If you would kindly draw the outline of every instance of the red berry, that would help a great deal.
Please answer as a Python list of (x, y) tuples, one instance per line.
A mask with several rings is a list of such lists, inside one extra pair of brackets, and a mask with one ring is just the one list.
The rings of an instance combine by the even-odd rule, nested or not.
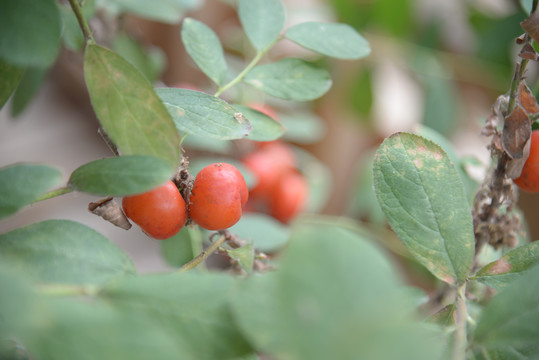
[(172, 181), (169, 181), (164, 184), (146, 193), (124, 197), (122, 201), (122, 206), (125, 213), (131, 220), (141, 227), (142, 230), (151, 237), (157, 239), (166, 239), (171, 237), (178, 233), (185, 224), (187, 217), (186, 204), (179, 191)]
[(520, 176), (513, 181), (517, 184), (519, 188), (528, 192), (539, 192), (539, 130), (533, 130), (531, 137), (530, 151), (529, 156), (525, 163)]
[(243, 158), (242, 162), (254, 175), (256, 182), (255, 186), (251, 189), (250, 196), (257, 198), (270, 198), (273, 187), (278, 183), (281, 176), (295, 167), (295, 160), (293, 152), (286, 144), (276, 141), (268, 144)]
[(246, 202), (248, 198), (248, 190), (244, 179), (238, 169), (231, 165), (226, 163), (215, 163), (205, 167), (196, 175), (190, 199), (189, 214), (192, 220), (200, 226), (209, 230), (222, 230), (230, 227), (240, 220), (242, 213), (242, 207)]
[(294, 171), (290, 171), (283, 176), (274, 188), (269, 203), (269, 211), (271, 216), (284, 223), (287, 223), (299, 214), (303, 209), (307, 199), (308, 191), (308, 185), (304, 177), (300, 174)]
[(253, 109), (258, 111), (268, 116), (277, 121), (280, 121), (279, 117), (275, 109), (272, 107), (268, 105), (261, 103), (251, 103), (247, 105)]

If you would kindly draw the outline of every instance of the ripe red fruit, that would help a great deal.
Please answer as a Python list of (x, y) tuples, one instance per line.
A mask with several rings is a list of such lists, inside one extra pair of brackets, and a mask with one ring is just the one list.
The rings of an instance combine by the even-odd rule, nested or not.
[(205, 167), (196, 175), (190, 199), (189, 214), (192, 220), (200, 226), (209, 230), (222, 230), (230, 227), (240, 220), (242, 213), (242, 207), (247, 202), (248, 196), (248, 190), (244, 178), (237, 168), (227, 163), (215, 163)]
[(268, 105), (261, 103), (251, 103), (247, 105), (253, 109), (258, 111), (268, 116), (277, 121), (280, 121), (279, 117), (275, 109), (272, 107)]
[(520, 188), (528, 192), (539, 192), (539, 130), (533, 130), (531, 137), (530, 151), (529, 156), (525, 163), (520, 176), (514, 180), (515, 184)]
[(271, 216), (284, 223), (287, 223), (299, 214), (303, 209), (307, 199), (308, 191), (308, 184), (304, 177), (299, 173), (295, 171), (290, 171), (282, 177), (273, 189), (272, 194), (269, 200), (269, 212)]
[(142, 230), (151, 237), (160, 240), (169, 238), (173, 236), (181, 230), (185, 223), (187, 218), (186, 204), (175, 184), (171, 180), (156, 188), (145, 193), (124, 197), (122, 201), (122, 206), (125, 213), (131, 220), (141, 227)]
[(270, 197), (272, 190), (278, 182), (281, 176), (295, 167), (295, 160), (294, 155), (290, 147), (279, 141), (270, 143), (248, 155), (242, 160), (243, 164), (252, 172), (256, 180), (256, 185), (250, 190), (250, 196), (263, 199)]

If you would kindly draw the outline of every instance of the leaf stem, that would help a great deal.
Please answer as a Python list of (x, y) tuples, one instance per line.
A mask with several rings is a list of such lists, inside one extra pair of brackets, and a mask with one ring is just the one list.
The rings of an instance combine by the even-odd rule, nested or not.
[(213, 253), (227, 240), (227, 236), (221, 232), (221, 236), (206, 249), (201, 252), (200, 254), (184, 265), (178, 269), (178, 272), (185, 272), (193, 269), (203, 262), (205, 260)]
[(213, 96), (218, 97), (225, 91), (239, 83), (240, 83), (247, 74), (249, 72), (254, 68), (267, 52), (279, 41), (284, 37), (280, 36), (267, 46), (265, 49), (258, 51), (254, 58), (251, 61), (235, 78), (228, 83), (220, 87)]
[(466, 290), (466, 282), (463, 285), (457, 288), (456, 307), (456, 328), (454, 346), (452, 360), (466, 360), (467, 338), (467, 323), (468, 315), (467, 311), (465, 294)]
[(74, 189), (68, 186), (60, 188), (59, 188), (45, 193), (39, 196), (34, 202), (38, 202), (56, 197), (72, 192)]
[(70, 5), (78, 21), (80, 27), (82, 31), (87, 44), (90, 43), (95, 43), (95, 41), (92, 35), (91, 30), (82, 12), (82, 10), (78, 2), (78, 0), (69, 0)]

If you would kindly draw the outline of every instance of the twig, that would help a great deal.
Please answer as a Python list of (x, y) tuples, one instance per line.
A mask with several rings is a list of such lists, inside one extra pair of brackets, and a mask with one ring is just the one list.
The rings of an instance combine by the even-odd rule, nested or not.
[(91, 30), (82, 12), (82, 10), (77, 0), (69, 0), (69, 2), (74, 13), (78, 21), (80, 27), (83, 33), (86, 43), (95, 43), (95, 41), (92, 35)]
[(221, 246), (229, 237), (226, 231), (222, 230), (215, 234), (220, 234), (221, 236), (206, 249), (201, 252), (200, 254), (184, 265), (178, 269), (178, 272), (185, 272), (193, 269), (203, 262)]

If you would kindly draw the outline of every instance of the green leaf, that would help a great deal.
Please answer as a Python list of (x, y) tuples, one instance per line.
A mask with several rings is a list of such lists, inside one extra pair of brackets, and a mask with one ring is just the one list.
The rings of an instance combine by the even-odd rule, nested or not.
[(480, 316), (474, 335), (474, 344), (493, 349), (502, 349), (508, 346), (519, 348), (535, 345), (539, 336), (539, 267), (536, 266), (511, 284), (491, 300)]
[(180, 346), (196, 356), (190, 358), (214, 360), (238, 357), (251, 352), (251, 348), (239, 332), (228, 307), (228, 302), (234, 283), (234, 278), (223, 274), (213, 273), (176, 273), (132, 278), (113, 283), (102, 291), (102, 295), (114, 306), (125, 311), (131, 311), (144, 314), (158, 323), (171, 334)]
[(287, 100), (300, 101), (309, 101), (320, 97), (328, 91), (331, 86), (331, 79), (329, 73), (324, 69), (318, 67), (313, 64), (303, 60), (295, 58), (286, 58), (274, 63), (258, 65), (245, 75), (245, 82), (264, 92), (273, 96)]
[(39, 89), (44, 80), (49, 69), (37, 68), (27, 68), (18, 86), (13, 95), (11, 111), (11, 115), (14, 117), (18, 116), (23, 111), (33, 98)]
[(79, 191), (100, 195), (115, 196), (122, 196), (146, 192), (164, 183), (171, 178), (175, 170), (166, 162), (158, 158), (147, 156), (130, 155), (118, 157), (101, 159), (83, 165), (75, 170), (71, 175), (69, 181), (69, 185)]
[(279, 122), (259, 111), (246, 106), (234, 104), (233, 107), (245, 115), (252, 125), (252, 130), (247, 137), (247, 139), (258, 141), (268, 141), (275, 140), (282, 136), (285, 131), (285, 127)]
[(155, 90), (164, 103), (179, 130), (190, 134), (209, 137), (222, 140), (241, 139), (248, 135), (251, 129), (251, 124), (245, 117), (230, 105), (221, 99), (201, 92), (187, 89), (173, 88), (159, 88)]
[(285, 226), (278, 221), (268, 215), (257, 213), (248, 213), (243, 214), (239, 222), (230, 228), (230, 231), (242, 239), (253, 241), (254, 247), (263, 252), (273, 252), (283, 247), (288, 241), (290, 234), (289, 228)]
[(2, 0), (0, 4), (0, 35), (0, 57), (14, 65), (38, 67), (49, 67), (55, 60), (58, 54), (62, 26), (59, 12), (54, 0)]
[(199, 227), (194, 227), (184, 226), (177, 234), (170, 238), (161, 241), (161, 251), (166, 262), (172, 266), (179, 267), (192, 260), (196, 256), (202, 252), (202, 243), (203, 241), (201, 232)]
[(265, 50), (279, 37), (280, 33), (283, 28), (285, 20), (284, 8), (279, 0), (240, 0), (238, 6), (238, 12), (242, 26), (251, 43), (258, 52)]
[(322, 118), (313, 113), (305, 112), (297, 112), (293, 113), (284, 113), (280, 114), (280, 119), (286, 130), (282, 139), (299, 144), (312, 144), (322, 139), (326, 134), (326, 126)]
[(227, 74), (227, 65), (225, 60), (222, 46), (219, 39), (212, 29), (203, 23), (191, 18), (186, 18), (183, 22), (181, 33), (183, 43), (190, 57), (207, 76), (218, 85), (222, 85)]
[(114, 3), (123, 11), (133, 13), (143, 18), (165, 23), (174, 24), (179, 23), (185, 13), (190, 10), (194, 10), (201, 6), (202, 1), (198, 0), (168, 0), (152, 1), (150, 2), (146, 0), (110, 0)]
[(0, 58), (0, 109), (3, 107), (19, 83), (24, 73), (24, 68), (18, 67), (10, 64)]
[(30, 274), (35, 281), (40, 282), (82, 284), (100, 284), (122, 276), (135, 274), (135, 270), (131, 261), (124, 252), (102, 235), (94, 230), (82, 224), (66, 220), (49, 220), (37, 223), (0, 235), (0, 256), (3, 260), (10, 261), (18, 267)]
[(122, 155), (148, 155), (160, 158), (168, 162), (171, 166), (176, 167), (179, 161), (180, 152), (179, 147), (180, 137), (167, 110), (146, 78), (132, 65), (120, 56), (109, 50), (96, 45), (89, 45), (86, 49), (84, 63), (85, 78), (94, 110), (104, 130), (118, 148)]
[(255, 251), (252, 240), (248, 244), (238, 248), (232, 249), (227, 249), (226, 251), (228, 255), (232, 260), (236, 261), (241, 268), (247, 273), (251, 273), (253, 270)]
[(8, 216), (15, 213), (22, 207), (30, 204), (38, 199), (38, 197), (60, 183), (62, 175), (60, 171), (54, 168), (45, 165), (23, 164), (15, 164), (0, 169), (0, 218)]
[(135, 311), (128, 312), (111, 307), (109, 303), (100, 299), (82, 300), (75, 298), (52, 298), (48, 300), (49, 318), (45, 326), (35, 329), (35, 333), (31, 340), (25, 342), (34, 359), (75, 359), (82, 360), (105, 359), (125, 359), (136, 360), (159, 359), (194, 359), (193, 355), (181, 346), (170, 332), (152, 319)]
[(166, 57), (163, 51), (157, 47), (145, 47), (138, 41), (130, 37), (126, 34), (120, 34), (116, 36), (112, 45), (113, 50), (123, 57), (140, 70), (149, 81), (153, 83), (157, 79), (164, 68), (166, 61)]
[(327, 56), (342, 59), (360, 59), (370, 54), (370, 46), (366, 39), (361, 36), (356, 30), (347, 24), (335, 23), (309, 22), (305, 22), (294, 26), (287, 30), (285, 36), (288, 39), (306, 48)]
[(405, 297), (400, 284), (388, 260), (379, 249), (353, 233), (336, 226), (326, 226), (313, 223), (300, 223), (294, 230), (293, 236), (277, 272), (268, 276), (248, 279), (246, 289), (240, 289), (238, 296), (231, 301), (233, 310), (243, 331), (260, 351), (276, 358), (313, 359), (427, 359), (438, 358), (440, 349), (438, 335), (419, 326), (411, 317), (413, 306), (411, 301)]
[[(3, 262), (0, 266), (0, 287), (3, 291), (0, 291), (0, 325), (0, 343), (4, 341), (8, 338), (14, 338), (21, 335), (28, 328), (41, 321), (45, 314), (38, 312), (36, 295), (30, 286), (28, 279), (14, 269), (11, 263)], [(2, 354), (2, 345), (0, 345), (0, 357)]]
[(398, 133), (386, 139), (376, 152), (373, 169), (375, 190), (377, 198), (393, 229), (415, 257), (421, 263), (438, 278), (450, 284), (461, 284), (466, 280), (472, 264), (474, 253), (474, 235), (470, 208), (459, 176), (444, 150), (436, 144), (419, 136), (405, 133)]
[(518, 247), (508, 252), (499, 259), (490, 263), (478, 271), (472, 279), (477, 280), (496, 289), (502, 289), (524, 274), (539, 263), (539, 242), (534, 242)]
[(238, 290), (234, 293), (230, 303), (234, 317), (239, 327), (243, 334), (254, 347), (259, 351), (272, 354), (277, 358), (285, 358), (278, 355), (286, 356), (282, 349), (286, 341), (287, 331), (277, 331), (275, 317), (278, 313), (277, 280), (275, 272), (270, 272), (248, 277), (239, 284)]

